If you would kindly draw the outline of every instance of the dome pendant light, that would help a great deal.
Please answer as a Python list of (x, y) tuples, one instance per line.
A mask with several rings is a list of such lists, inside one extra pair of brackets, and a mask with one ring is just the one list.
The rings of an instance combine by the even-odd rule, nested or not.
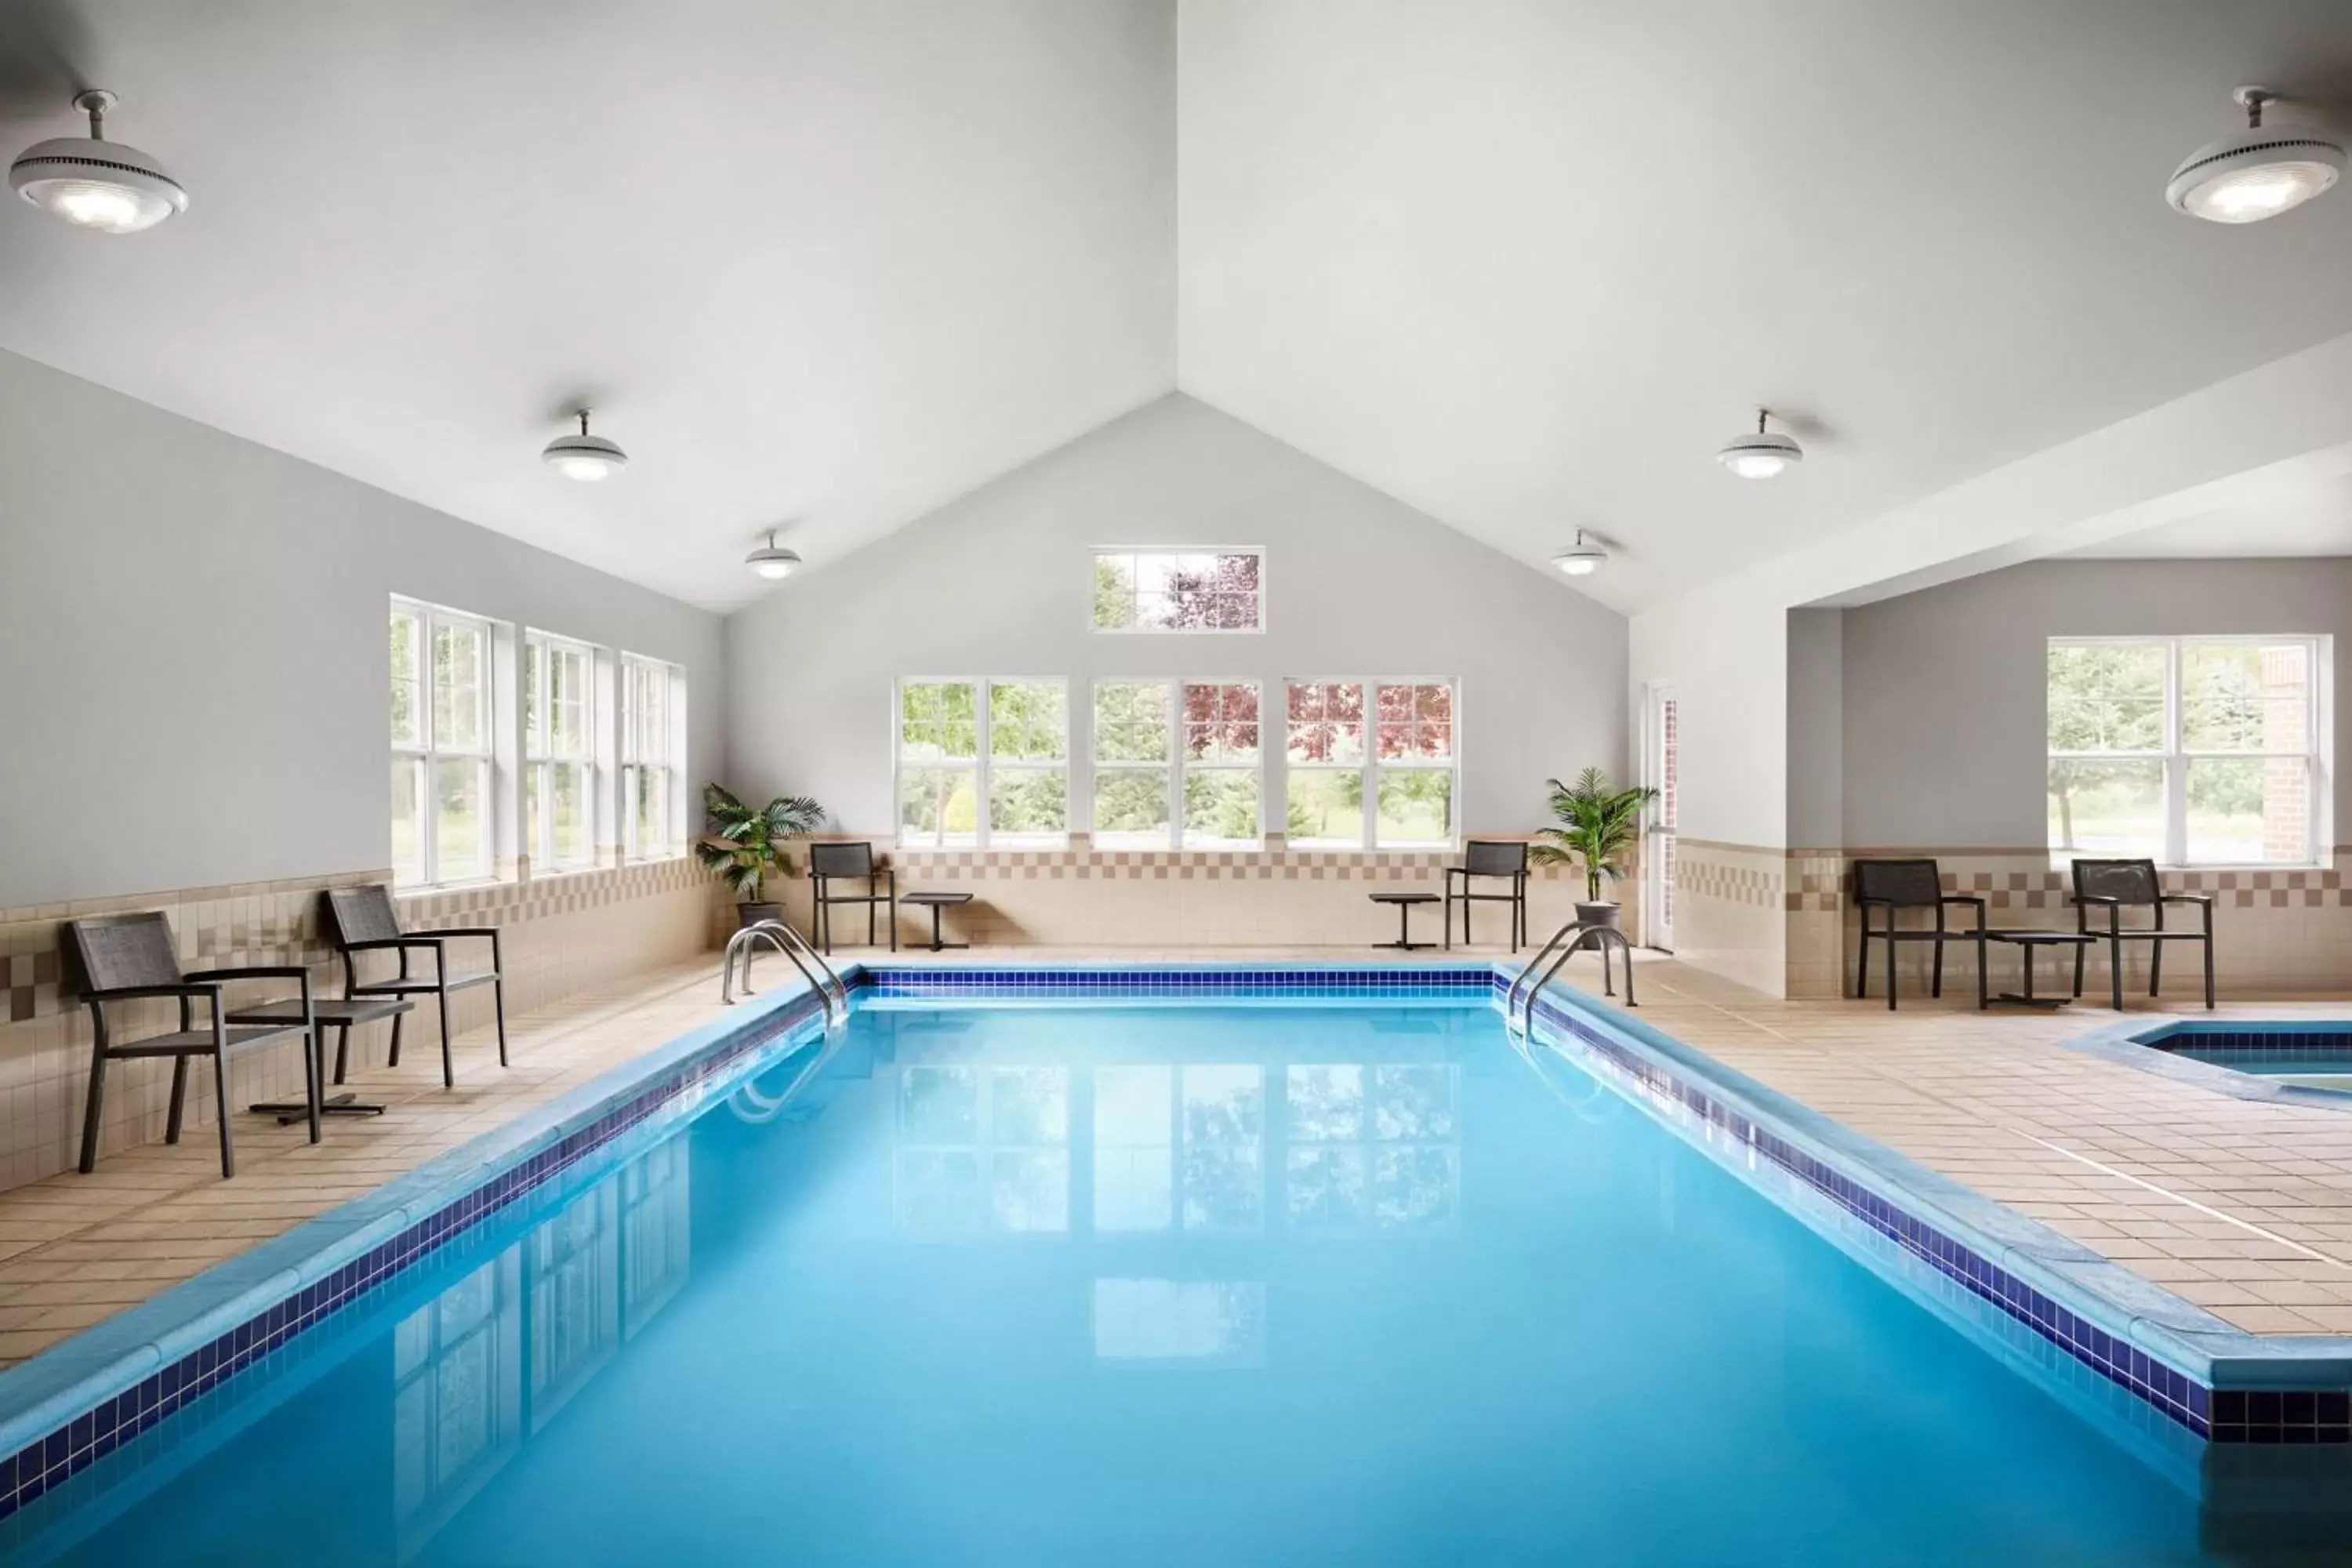
[(1587, 542), (1585, 531), (1579, 529), (1574, 548), (1552, 558), (1552, 563), (1562, 574), (1573, 577), (1591, 576), (1608, 560), (1607, 551), (1601, 544)]
[(578, 434), (567, 434), (549, 443), (542, 452), (542, 460), (568, 479), (586, 482), (600, 482), (619, 472), (628, 463), (627, 456), (615, 442), (587, 433), (590, 410), (583, 408), (576, 411), (580, 427)]
[(2309, 130), (2293, 127), (2263, 128), (2263, 106), (2276, 100), (2275, 93), (2252, 86), (2236, 89), (2233, 98), (2248, 113), (2247, 130), (2201, 148), (2180, 165), (2167, 186), (2166, 199), (2178, 212), (2226, 225), (2252, 223), (2274, 216), (2321, 195), (2336, 184), (2347, 163), (2344, 147)]
[(47, 140), (27, 149), (11, 166), (11, 185), (25, 199), (82, 229), (107, 234), (133, 233), (149, 228), (188, 207), (188, 192), (153, 159), (139, 150), (103, 139), (104, 117), (117, 100), (111, 92), (92, 89), (78, 95), (73, 102), (89, 117), (89, 137)]
[(1793, 438), (1766, 430), (1767, 411), (1759, 408), (1755, 434), (1742, 433), (1717, 451), (1716, 458), (1736, 476), (1745, 479), (1769, 479), (1803, 459), (1802, 448)]
[(760, 577), (770, 580), (782, 580), (791, 575), (803, 562), (797, 552), (775, 543), (775, 531), (770, 529), (767, 532), (767, 544), (751, 552), (745, 559), (746, 565)]

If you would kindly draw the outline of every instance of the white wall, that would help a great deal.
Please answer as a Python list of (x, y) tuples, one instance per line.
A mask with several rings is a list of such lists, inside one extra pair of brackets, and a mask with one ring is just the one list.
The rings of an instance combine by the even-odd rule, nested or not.
[[(804, 792), (826, 804), (841, 828), (887, 838), (892, 830), (892, 680), (902, 676), (953, 674), (1066, 678), (1074, 694), (1073, 828), (1087, 825), (1083, 691), (1096, 677), (1255, 679), (1275, 704), (1285, 677), (1448, 675), (1460, 680), (1461, 826), (1470, 832), (1521, 832), (1545, 824), (1544, 779), (1595, 763), (1626, 777), (1626, 623), (1612, 611), (1191, 398), (1172, 395), (1123, 417), (839, 563), (796, 579), (728, 622), (728, 778), (741, 793)], [(1119, 544), (1265, 546), (1268, 630), (1258, 636), (1101, 636), (1089, 631), (1091, 546)], [(1269, 763), (1268, 800), (1282, 798), (1278, 763)]]
[(1793, 848), (1835, 847), (1843, 843), (1843, 613), (1834, 609), (1798, 609), (1788, 612), (1788, 668), (1787, 846)]
[[(2046, 639), (2069, 635), (2324, 634), (2336, 637), (2336, 690), (2352, 675), (2352, 558), (2309, 560), (2080, 560), (2030, 563), (1845, 611), (1843, 624), (1844, 845), (1859, 847), (2038, 849), (2046, 844)], [(2336, 823), (2352, 822), (2352, 785), (2345, 763), (2345, 731), (2339, 714), (2334, 773)]]
[(1764, 847), (1786, 845), (1788, 619), (1780, 601), (1756, 596), (1745, 576), (1713, 584), (1632, 618), (1631, 668), (1636, 701), (1650, 684), (1671, 683), (1678, 703), (1680, 796), (1677, 826), (1682, 837)]
[[(722, 696), (717, 616), (17, 356), (0, 353), (0, 908), (373, 869), (390, 863), (385, 608), (394, 592), (667, 659), (688, 670), (691, 774), (716, 768)], [(514, 460), (535, 469), (537, 453), (524, 447)]]

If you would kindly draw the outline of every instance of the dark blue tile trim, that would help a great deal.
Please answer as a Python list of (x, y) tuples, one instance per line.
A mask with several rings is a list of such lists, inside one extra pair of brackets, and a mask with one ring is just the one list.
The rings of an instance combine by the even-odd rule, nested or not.
[(2212, 1027), (2183, 1027), (2151, 1036), (2142, 1042), (2152, 1048), (2168, 1053), (2191, 1052), (2206, 1055), (2352, 1057), (2352, 1026), (2266, 1029)]
[(675, 1098), (784, 1035), (818, 1012), (819, 1000), (812, 993), (794, 999), (604, 1112), (600, 1118), (549, 1144), (358, 1258), (314, 1282), (0, 1461), (0, 1518), (6, 1518), (344, 1307), (384, 1283), (397, 1271), (446, 1245), (649, 1117)]
[(2184, 1427), (2215, 1443), (2352, 1444), (2352, 1393), (2342, 1390), (2217, 1390), (2084, 1320), (1956, 1239), (1909, 1215), (1872, 1190), (1623, 1043), (1580, 1013), (1538, 997), (1535, 1016), (1645, 1089), (1677, 1102), (1719, 1131), (1738, 1140), (1929, 1266)]
[(1306, 997), (1318, 998), (1425, 996), (1479, 998), (1490, 988), (1492, 966), (1429, 964), (1380, 968), (1278, 966), (1179, 969), (1111, 966), (972, 967), (898, 966), (867, 961), (852, 985), (882, 997), (986, 997), (1004, 999), (1248, 997)]

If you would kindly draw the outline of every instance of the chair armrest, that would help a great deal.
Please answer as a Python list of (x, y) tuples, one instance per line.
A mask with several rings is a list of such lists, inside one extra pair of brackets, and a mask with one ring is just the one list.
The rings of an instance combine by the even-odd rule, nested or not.
[(2200, 893), (2172, 893), (2162, 895), (2160, 903), (2209, 907), (2214, 902), (2211, 895)]
[(2115, 907), (2119, 909), (2122, 905), (2122, 900), (2112, 896), (2068, 894), (2069, 901), (2080, 905), (2095, 905)]
[(1949, 905), (1953, 904), (1985, 907), (1988, 901), (1984, 897), (1978, 895), (1939, 895), (1939, 902)]
[(186, 983), (178, 984), (125, 987), (101, 991), (85, 991), (81, 994), (88, 1001), (110, 1001), (145, 998), (173, 997), (184, 999), (205, 998), (217, 1001), (221, 988), (217, 984)]
[(346, 942), (340, 945), (342, 952), (352, 952), (407, 948), (436, 949), (440, 945), (437, 937), (425, 935), (405, 936)]
[(434, 939), (459, 937), (495, 939), (499, 933), (499, 928), (489, 927), (476, 927), (472, 928), (436, 928), (414, 934), (418, 938)]
[(216, 969), (188, 973), (183, 976), (185, 981), (195, 983), (265, 978), (298, 979), (307, 982), (310, 977), (309, 969), (299, 966), (247, 966)]

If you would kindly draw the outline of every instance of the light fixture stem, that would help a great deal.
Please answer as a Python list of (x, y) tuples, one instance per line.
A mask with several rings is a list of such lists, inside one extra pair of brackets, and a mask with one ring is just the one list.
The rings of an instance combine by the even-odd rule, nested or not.
[(583, 408), (578, 412), (578, 417), (581, 435), (584, 436), (588, 435), (589, 410)]
[(75, 95), (74, 105), (87, 112), (92, 140), (103, 140), (104, 115), (116, 100), (114, 94), (104, 89), (91, 89)]
[(1767, 411), (1759, 407), (1758, 421), (1758, 433), (1763, 435), (1766, 431)]

